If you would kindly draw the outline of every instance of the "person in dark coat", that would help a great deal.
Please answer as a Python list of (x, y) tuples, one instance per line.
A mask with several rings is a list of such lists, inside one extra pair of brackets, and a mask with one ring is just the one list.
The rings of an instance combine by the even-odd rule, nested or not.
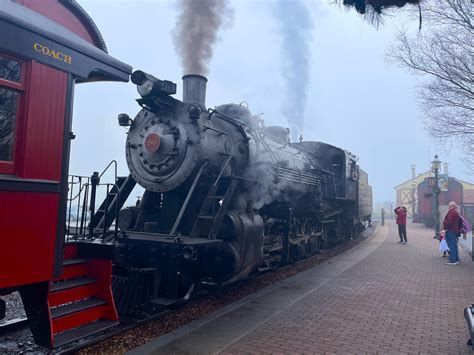
[(443, 226), (445, 231), (445, 235), (446, 241), (450, 250), (449, 262), (445, 263), (447, 265), (455, 265), (459, 264), (458, 247), (459, 225), (459, 220), (460, 218), (457, 206), (455, 202), (451, 201), (448, 206), (448, 211), (444, 219)]
[(402, 206), (398, 206), (394, 211), (396, 216), (396, 222), (398, 226), (398, 229), (400, 241), (397, 243), (406, 244), (407, 242), (407, 233), (406, 229), (407, 217), (407, 210), (406, 208)]

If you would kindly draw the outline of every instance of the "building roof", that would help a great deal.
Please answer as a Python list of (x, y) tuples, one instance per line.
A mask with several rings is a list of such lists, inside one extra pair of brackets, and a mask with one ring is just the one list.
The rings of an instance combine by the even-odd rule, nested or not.
[(474, 184), (472, 183), (467, 182), (463, 180), (457, 179), (455, 179), (463, 185), (463, 189), (468, 190), (473, 190), (474, 188)]
[(425, 177), (427, 177), (432, 174), (431, 170), (428, 171), (420, 174), (419, 174), (414, 178), (412, 178), (394, 187), (395, 191), (396, 190), (404, 186), (404, 185), (408, 185), (411, 184), (412, 181), (416, 181), (420, 182), (424, 180)]
[[(407, 189), (411, 189), (412, 187), (411, 185), (412, 181), (417, 181), (415, 182), (420, 183), (427, 177), (433, 176), (433, 173), (429, 170), (419, 175), (418, 175), (414, 178), (408, 180), (394, 187), (395, 191), (401, 189), (405, 187)], [(458, 182), (462, 184), (463, 190), (466, 197), (466, 191), (473, 191), (472, 194), (472, 203), (474, 203), (474, 184), (451, 176), (453, 178)], [(467, 196), (471, 196), (470, 192)]]

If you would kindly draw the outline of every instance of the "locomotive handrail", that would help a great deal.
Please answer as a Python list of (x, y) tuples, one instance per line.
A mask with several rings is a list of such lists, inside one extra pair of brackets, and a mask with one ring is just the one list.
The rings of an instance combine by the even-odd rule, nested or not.
[(211, 130), (216, 132), (220, 134), (221, 135), (228, 135), (228, 133), (222, 131), (212, 127), (205, 125), (203, 125), (203, 130)]
[(242, 122), (234, 118), (215, 109), (213, 109), (209, 108), (208, 111), (210, 114), (209, 118), (210, 120), (214, 113), (216, 113), (224, 117), (222, 118), (220, 118), (230, 123), (236, 124), (240, 128), (247, 126)]
[[(77, 211), (74, 216), (76, 223), (74, 234), (75, 241), (77, 239), (79, 234), (81, 234), (84, 229), (84, 224), (87, 218), (86, 211), (86, 205), (87, 203), (89, 186), (90, 182), (89, 177), (77, 175), (70, 175), (68, 180), (69, 190), (69, 197), (67, 198), (68, 208), (68, 213), (67, 217), (66, 230), (68, 231), (68, 235), (70, 235), (71, 229), (72, 206), (72, 202), (77, 199)], [(79, 184), (79, 190), (75, 196), (73, 196), (74, 186)], [(84, 201), (81, 201), (81, 196), (84, 191)], [(77, 222), (80, 221), (79, 230), (77, 227)]]
[[(100, 175), (94, 172), (88, 183), (91, 187), (90, 201), (89, 205), (89, 209), (91, 216), (89, 224), (89, 238), (92, 239), (94, 238), (94, 217), (96, 213), (95, 209), (96, 191), (98, 186), (102, 186), (107, 185), (107, 190), (106, 199), (104, 209), (104, 226), (106, 225), (108, 208), (108, 201), (107, 201), (110, 190), (111, 185), (115, 186), (119, 195), (120, 191), (119, 187), (117, 184), (117, 175), (118, 165), (116, 160), (112, 160), (105, 168)], [(114, 168), (114, 183), (112, 184), (109, 183), (103, 184), (100, 183), (100, 179), (107, 171), (113, 164)], [(106, 228), (104, 228), (102, 237), (105, 241)], [(115, 228), (115, 233), (117, 233), (117, 225)], [(116, 217), (118, 216), (118, 212), (116, 210)]]
[[(74, 201), (80, 194), (85, 188), (85, 185), (88, 183), (83, 183), (85, 184), (81, 187), (80, 188), (79, 192), (74, 196), (67, 199), (70, 203), (70, 201)], [(77, 184), (80, 182), (76, 182), (74, 183), (71, 182), (68, 184), (73, 185)], [(71, 190), (72, 192), (72, 189)]]
[(226, 168), (232, 159), (234, 157), (231, 155), (229, 155), (222, 168), (215, 182), (214, 181), (214, 186), (217, 186)]
[(99, 176), (99, 180), (102, 177), (112, 164), (114, 164), (114, 169), (115, 179), (114, 181), (118, 180), (117, 179), (117, 173), (118, 167), (117, 169), (117, 164), (116, 160), (112, 160), (106, 167)]
[(278, 158), (276, 155), (265, 140), (265, 136), (262, 131), (256, 131), (257, 141), (261, 143), (269, 154), (273, 160), (273, 163), (277, 164), (278, 162)]
[(254, 182), (258, 183), (259, 181), (259, 180), (251, 178), (238, 175), (232, 174), (231, 177), (238, 180), (246, 181), (250, 182)]
[(336, 174), (332, 172), (324, 169), (320, 169), (321, 171), (321, 172), (335, 176), (334, 175)]

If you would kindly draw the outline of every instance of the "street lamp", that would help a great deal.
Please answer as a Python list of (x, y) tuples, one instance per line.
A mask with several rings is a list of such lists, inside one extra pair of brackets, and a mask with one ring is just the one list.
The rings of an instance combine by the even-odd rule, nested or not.
[(435, 178), (433, 190), (435, 199), (435, 208), (434, 212), (435, 224), (435, 234), (434, 238), (438, 239), (439, 241), (440, 231), (440, 224), (439, 201), (439, 197), (440, 191), (438, 179), (438, 173), (440, 169), (441, 165), (441, 161), (438, 159), (438, 155), (435, 155), (435, 159), (431, 162), (432, 166), (432, 170), (435, 174)]

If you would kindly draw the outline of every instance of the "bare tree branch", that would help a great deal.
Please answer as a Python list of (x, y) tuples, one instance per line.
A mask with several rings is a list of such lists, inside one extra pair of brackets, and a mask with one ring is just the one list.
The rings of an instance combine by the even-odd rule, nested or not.
[(466, 155), (466, 160), (474, 173), (474, 140), (474, 47), (473, 6), (470, 0), (428, 0), (420, 3), (424, 20), (427, 25), (415, 36), (410, 36), (405, 32), (399, 32), (396, 41), (389, 49), (387, 53), (388, 59), (401, 67), (406, 68), (413, 73), (422, 77), (418, 92), (420, 107), (425, 116), (424, 120), (425, 126), (430, 134), (436, 138), (457, 143), (462, 146)]

